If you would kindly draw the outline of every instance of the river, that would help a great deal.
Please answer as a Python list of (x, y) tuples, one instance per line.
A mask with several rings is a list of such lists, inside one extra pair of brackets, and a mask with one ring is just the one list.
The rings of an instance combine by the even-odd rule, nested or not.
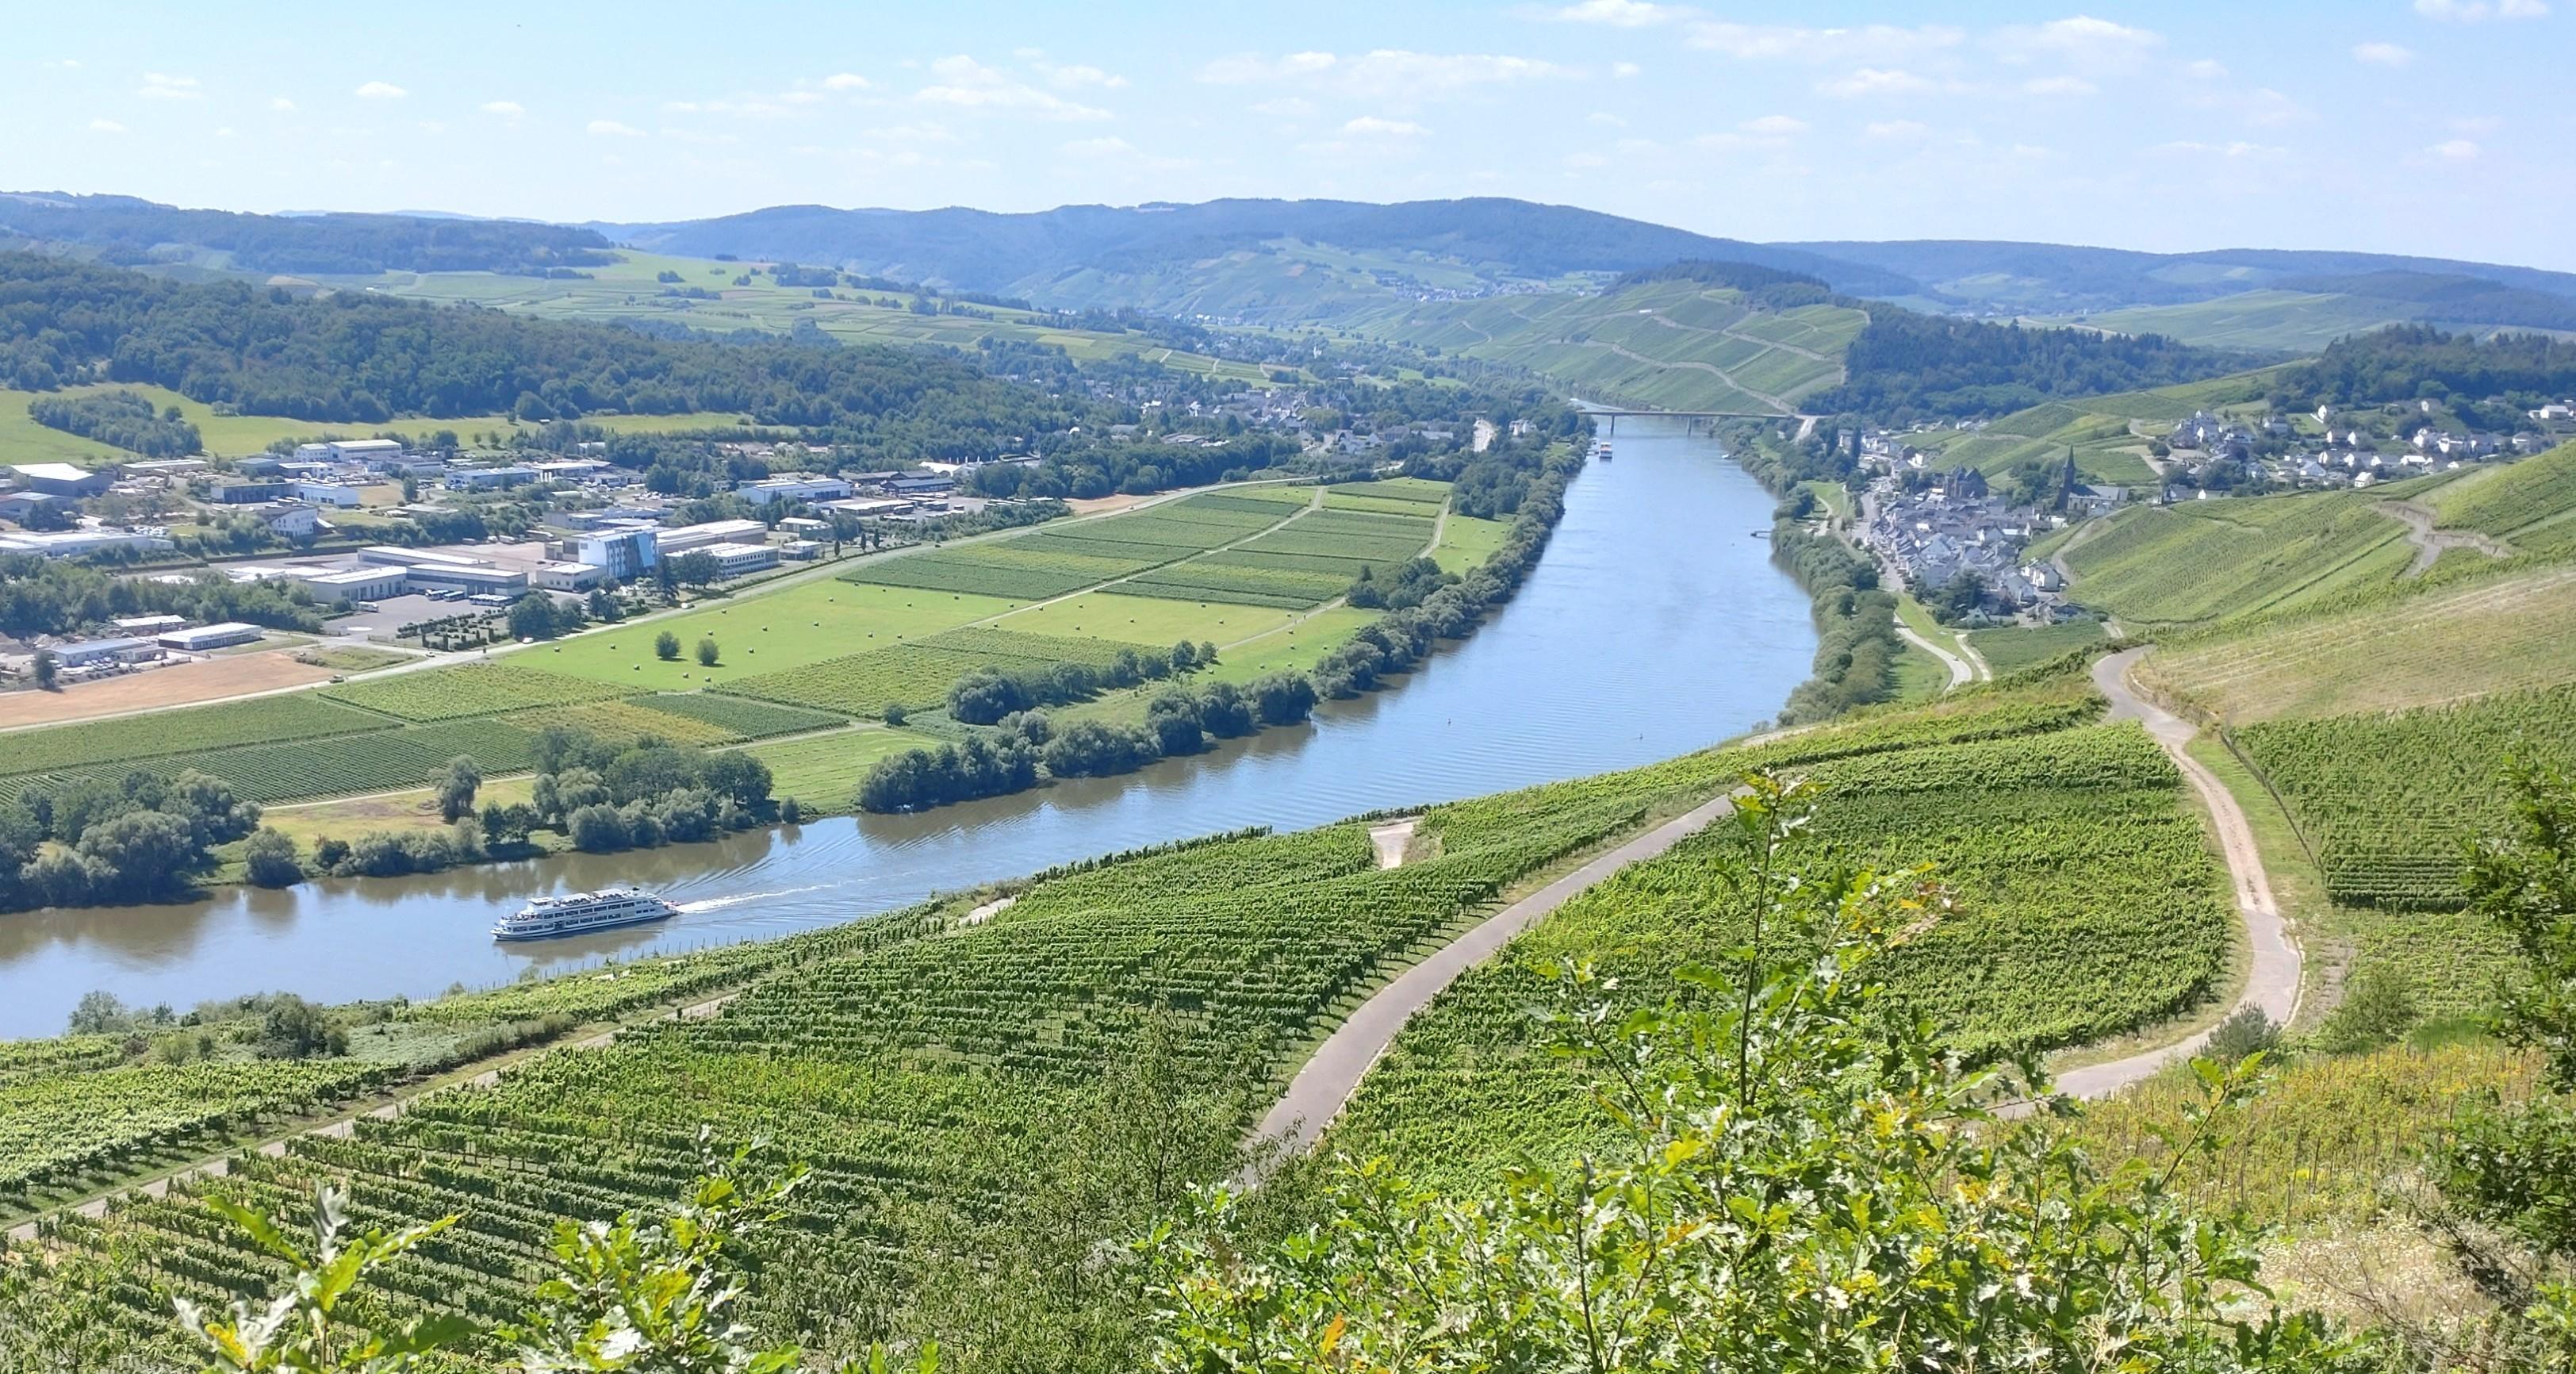
[[(131, 1004), (176, 1006), (274, 988), (329, 1001), (434, 994), (597, 961), (785, 934), (905, 906), (937, 890), (957, 890), (1095, 855), (1253, 825), (1294, 830), (1377, 809), (1438, 802), (1662, 760), (1743, 732), (1772, 715), (1807, 672), (1817, 643), (1806, 597), (1768, 558), (1769, 495), (1709, 439), (1670, 422), (1621, 418), (1612, 462), (1594, 462), (1570, 487), (1566, 513), (1541, 563), (1516, 597), (1470, 639), (1445, 647), (1404, 682), (1357, 700), (1325, 704), (1309, 726), (1272, 731), (1120, 778), (1080, 781), (915, 816), (845, 818), (624, 855), (571, 855), (400, 879), (323, 880), (275, 891), (231, 887), (202, 902), (0, 915), (0, 1038), (58, 1033), (83, 992), (105, 988)], [(534, 944), (499, 945), (487, 934), (495, 918), (538, 893), (582, 890), (618, 882), (642, 883), (681, 905), (684, 915), (660, 925)]]

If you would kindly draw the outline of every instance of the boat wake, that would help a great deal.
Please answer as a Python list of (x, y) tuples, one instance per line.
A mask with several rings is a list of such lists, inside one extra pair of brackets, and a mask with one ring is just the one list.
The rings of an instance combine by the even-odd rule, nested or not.
[(673, 903), (682, 914), (694, 914), (725, 909), (747, 903), (826, 890), (839, 884), (815, 884), (802, 886)]

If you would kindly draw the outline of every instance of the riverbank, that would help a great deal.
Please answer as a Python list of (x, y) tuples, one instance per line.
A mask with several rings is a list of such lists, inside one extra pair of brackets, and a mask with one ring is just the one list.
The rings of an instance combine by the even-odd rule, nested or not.
[[(277, 891), (233, 889), (194, 903), (24, 913), (0, 919), (0, 992), (0, 1035), (52, 1034), (83, 991), (101, 987), (142, 1006), (282, 987), (335, 1001), (508, 983), (530, 969), (549, 972), (790, 934), (1107, 852), (1260, 823), (1287, 829), (1671, 758), (1737, 735), (1772, 714), (1805, 672), (1816, 642), (1805, 596), (1770, 563), (1766, 544), (1740, 532), (1760, 526), (1772, 500), (1704, 436), (1686, 436), (1677, 422), (1666, 435), (1623, 426), (1619, 463), (1592, 466), (1570, 487), (1564, 517), (1527, 585), (1470, 639), (1444, 646), (1391, 690), (1320, 706), (1310, 724), (1234, 741), (1121, 778), (1081, 780), (917, 816), (850, 816), (619, 856), (568, 854), (396, 880), (324, 879)], [(685, 910), (674, 923), (539, 947), (495, 947), (484, 933), (496, 915), (536, 895), (623, 882), (661, 889)], [(876, 726), (795, 745), (819, 761), (890, 732)]]

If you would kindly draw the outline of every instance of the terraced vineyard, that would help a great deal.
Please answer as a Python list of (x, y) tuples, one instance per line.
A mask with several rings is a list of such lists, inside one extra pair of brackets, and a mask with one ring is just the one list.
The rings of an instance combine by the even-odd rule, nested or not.
[(2576, 443), (2505, 466), (2484, 468), (2432, 492), (2424, 502), (2435, 511), (2439, 528), (2474, 530), (2500, 538), (2524, 553), (2554, 556), (2576, 552)]
[(2302, 836), (2320, 860), (2329, 894), (2337, 903), (2404, 910), (2448, 910), (2461, 905), (2462, 847), (2470, 837), (2499, 830), (2508, 818), (2508, 796), (2498, 777), (2509, 756), (2561, 769), (2576, 768), (2576, 683), (2540, 691), (2503, 693), (2462, 704), (2388, 714), (2261, 722), (2234, 731), (2233, 742), (2283, 798)]
[(2117, 485), (2153, 483), (2154, 471), (2144, 460), (2147, 438), (2133, 431), (2133, 422), (2155, 434), (2202, 409), (2225, 411), (2259, 408), (2279, 369), (2266, 370), (2143, 391), (2089, 397), (2070, 402), (2049, 402), (1999, 418), (1974, 431), (1935, 430), (1908, 436), (1911, 442), (1934, 451), (1940, 468), (1971, 467), (1997, 477), (2026, 462), (2062, 462), (2071, 449), (2085, 481)]
[(0, 1198), (15, 1194), (39, 1179), (84, 1172), (132, 1153), (156, 1149), (205, 1132), (334, 1100), (389, 1075), (388, 1066), (352, 1059), (316, 1061), (257, 1060), (179, 1065), (145, 1065), (24, 1073), (0, 1079)]
[(2292, 609), (2350, 591), (2391, 584), (2415, 556), (2401, 523), (2376, 509), (2382, 496), (2411, 492), (2412, 483), (2366, 492), (2335, 492), (2132, 508), (2112, 517), (2106, 529), (2068, 545), (2065, 560), (2076, 575), (2071, 594), (2076, 601), (2136, 624), (2203, 624), (2260, 612)]
[[(2225, 972), (2232, 932), (2223, 883), (2171, 766), (2135, 727), (2105, 726), (1877, 751), (1813, 764), (1807, 770), (1824, 791), (1817, 826), (1796, 845), (1810, 861), (1831, 852), (1864, 863), (1936, 862), (1956, 906), (1888, 959), (1883, 974), (1903, 1004), (1948, 1026), (1965, 1049), (2043, 1048), (2082, 1041), (2147, 1024), (2209, 995)], [(1558, 1064), (1530, 1054), (1528, 1009), (1549, 1000), (1538, 960), (1590, 957), (1619, 982), (1621, 997), (1658, 998), (1673, 986), (1661, 975), (1682, 961), (1708, 961), (1745, 936), (1727, 920), (1722, 861), (1733, 836), (1717, 827), (1584, 893), (1520, 938), (1502, 958), (1463, 977), (1408, 1027), (1364, 1085), (1337, 1134), (1348, 1149), (1392, 1153), (1410, 1167), (1463, 1177), (1525, 1146), (1567, 1145), (1601, 1128)], [(1926, 720), (1910, 726), (1930, 738), (1939, 727)], [(1975, 715), (1937, 718), (1974, 728)], [(1434, 816), (1443, 836), (1459, 819)], [(1794, 752), (1804, 736), (1769, 747)]]

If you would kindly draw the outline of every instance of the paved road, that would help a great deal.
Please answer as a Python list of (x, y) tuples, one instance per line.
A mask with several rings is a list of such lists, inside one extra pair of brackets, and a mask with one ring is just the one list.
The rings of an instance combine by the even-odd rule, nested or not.
[(1502, 948), (1511, 938), (1579, 893), (1627, 865), (1655, 857), (1730, 811), (1732, 795), (1713, 800), (1596, 858), (1501, 911), (1387, 984), (1343, 1022), (1300, 1070), (1284, 1096), (1262, 1120), (1255, 1139), (1280, 1143), (1283, 1155), (1303, 1152), (1316, 1141), (1408, 1020), (1455, 979)]
[(1900, 624), (1897, 628), (1898, 635), (1907, 642), (1933, 655), (1943, 663), (1950, 675), (1948, 689), (1954, 690), (1977, 680), (1978, 674), (1973, 664), (1965, 657), (1942, 647), (1928, 637)]
[[(2142, 647), (2107, 656), (2095, 663), (2093, 681), (2111, 702), (2111, 720), (2139, 719), (2200, 796), (2218, 836), (2252, 955), (2252, 965), (2235, 1009), (2255, 1005), (2278, 1024), (2287, 1024), (2297, 1011), (2301, 987), (2301, 955), (2290, 939), (2269, 885), (2249, 823), (2225, 785), (2183, 747), (2197, 734), (2194, 725), (2140, 697), (2128, 681), (2129, 670), (2146, 651)], [(2206, 1029), (2156, 1049), (2067, 1072), (2056, 1082), (2060, 1091), (2079, 1097), (2099, 1097), (2141, 1080), (2169, 1064), (2198, 1052), (2209, 1038)]]

